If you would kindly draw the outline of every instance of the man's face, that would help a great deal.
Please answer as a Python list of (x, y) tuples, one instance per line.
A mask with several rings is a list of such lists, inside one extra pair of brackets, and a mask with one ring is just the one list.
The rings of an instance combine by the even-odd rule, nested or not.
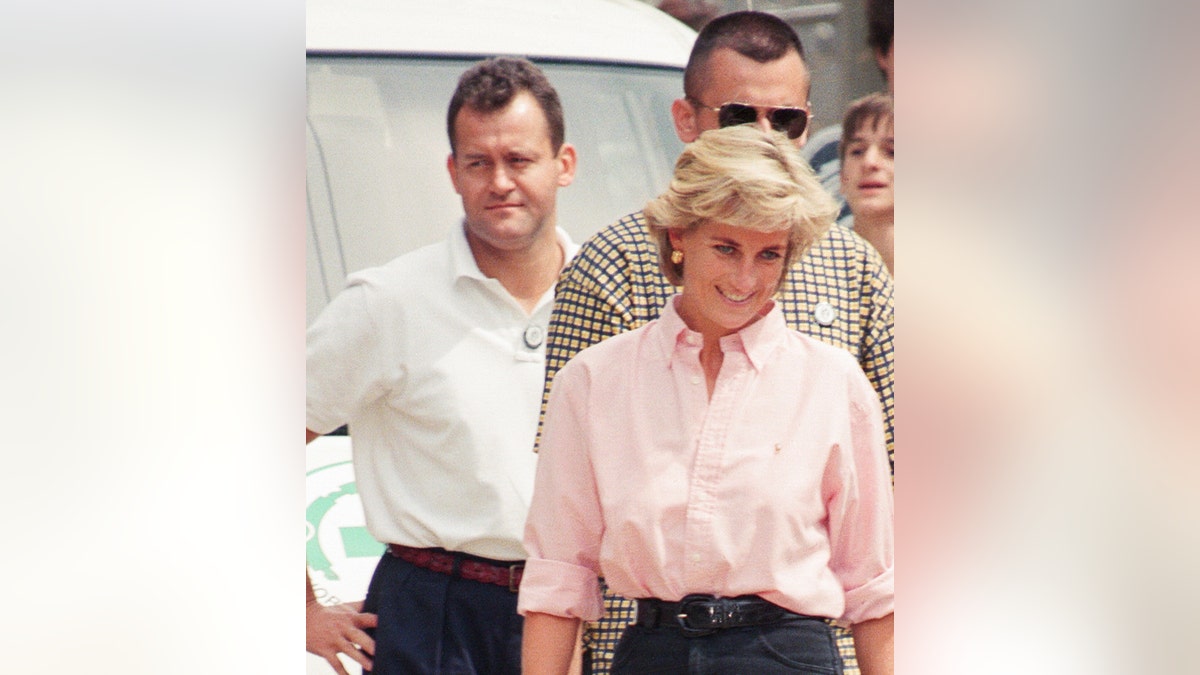
[[(771, 107), (796, 107), (809, 109), (810, 74), (798, 53), (789, 50), (782, 58), (762, 64), (729, 48), (719, 48), (712, 53), (704, 67), (705, 76), (699, 78), (701, 90), (694, 93), (701, 106), (684, 99), (677, 100), (672, 109), (678, 135), (683, 142), (691, 143), (704, 131), (719, 128), (718, 113), (710, 109), (729, 102), (739, 102), (762, 108)], [(770, 122), (761, 113), (756, 124), (765, 130), (770, 130)], [(808, 129), (793, 141), (800, 147), (807, 140)]]
[(574, 149), (565, 142), (556, 154), (551, 146), (549, 127), (540, 105), (529, 92), (521, 92), (503, 109), (485, 114), (465, 106), (458, 112), (456, 120), (456, 152), (448, 158), (448, 168), (455, 190), (462, 198), (468, 238), (474, 248), (480, 245), (503, 251), (526, 250), (541, 237), (553, 238), (557, 189), (572, 183), (575, 165)]
[(856, 219), (878, 221), (891, 220), (894, 212), (894, 125), (892, 119), (869, 120), (851, 135), (846, 146), (841, 166), (840, 187)]

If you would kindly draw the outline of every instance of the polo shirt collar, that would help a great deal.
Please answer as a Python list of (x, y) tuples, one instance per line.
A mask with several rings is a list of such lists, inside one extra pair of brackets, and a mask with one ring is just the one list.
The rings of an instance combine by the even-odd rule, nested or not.
[[(455, 279), (462, 278), (469, 278), (481, 280), (488, 279), (479, 268), (470, 248), (465, 231), (465, 222), (460, 221), (459, 225), (453, 228), (447, 239), (451, 258), (451, 271)], [(571, 260), (579, 248), (562, 228), (556, 228), (556, 240), (564, 252), (564, 265)]]
[(453, 227), (447, 241), (449, 246), (451, 258), (451, 270), (454, 278), (469, 278), (483, 280), (487, 278), (479, 268), (470, 248), (465, 232), (466, 224), (461, 220), (457, 227)]

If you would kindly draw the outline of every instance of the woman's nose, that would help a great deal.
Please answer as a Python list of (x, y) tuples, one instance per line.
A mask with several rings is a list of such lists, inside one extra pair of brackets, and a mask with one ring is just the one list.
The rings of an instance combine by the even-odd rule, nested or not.
[(751, 291), (756, 281), (756, 277), (754, 263), (752, 259), (744, 259), (738, 263), (734, 277), (734, 281), (738, 291), (742, 292)]

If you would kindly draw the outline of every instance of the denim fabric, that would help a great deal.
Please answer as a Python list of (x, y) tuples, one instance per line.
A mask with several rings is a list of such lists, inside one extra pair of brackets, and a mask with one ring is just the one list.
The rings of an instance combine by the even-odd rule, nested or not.
[(843, 671), (832, 628), (823, 621), (815, 619), (788, 619), (771, 625), (731, 628), (700, 637), (686, 637), (678, 628), (668, 627), (648, 628), (637, 625), (630, 625), (616, 646), (611, 671), (615, 675), (676, 674), (680, 675), (793, 674), (840, 675)]

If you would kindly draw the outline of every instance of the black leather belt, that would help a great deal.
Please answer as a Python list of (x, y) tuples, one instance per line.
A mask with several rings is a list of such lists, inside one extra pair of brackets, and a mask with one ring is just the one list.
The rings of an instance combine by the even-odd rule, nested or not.
[(796, 613), (753, 595), (723, 598), (710, 595), (692, 594), (677, 602), (668, 602), (656, 599), (637, 599), (637, 625), (653, 628), (658, 627), (672, 627), (680, 629), (684, 635), (691, 637), (707, 635), (726, 628), (772, 624), (785, 619), (808, 619), (824, 621), (824, 619)]

